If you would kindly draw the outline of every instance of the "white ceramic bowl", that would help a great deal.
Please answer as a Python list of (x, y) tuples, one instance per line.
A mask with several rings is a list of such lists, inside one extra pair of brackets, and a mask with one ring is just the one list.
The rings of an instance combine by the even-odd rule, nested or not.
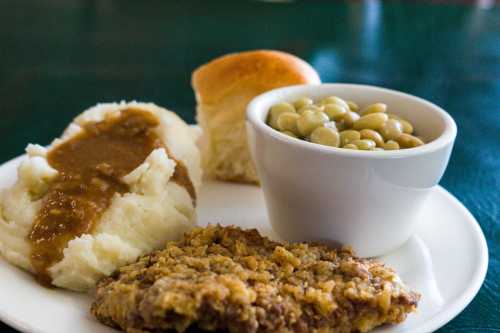
[[(404, 243), (412, 234), (421, 209), (432, 188), (439, 182), (447, 166), (456, 134), (456, 126), (453, 120), (444, 110), (429, 102), (414, 96), (392, 90), (372, 86), (349, 84), (323, 84), (292, 86), (270, 91), (253, 99), (247, 109), (247, 130), (250, 149), (261, 182), (272, 227), (284, 239), (292, 241), (320, 241), (333, 245), (350, 244), (361, 257), (376, 256), (389, 252)], [(426, 144), (416, 148), (393, 151), (359, 151), (325, 146), (289, 137), (269, 127), (265, 122), (269, 109), (273, 104), (284, 101), (291, 102), (305, 95), (316, 100), (333, 95), (364, 105), (377, 102), (386, 103), (390, 112), (402, 116), (411, 122), (419, 136), (423, 137)], [(434, 222), (439, 224), (439, 211)]]

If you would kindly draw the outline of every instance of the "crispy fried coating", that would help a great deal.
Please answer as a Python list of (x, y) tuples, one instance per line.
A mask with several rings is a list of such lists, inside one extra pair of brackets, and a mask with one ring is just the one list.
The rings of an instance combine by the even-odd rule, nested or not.
[(235, 227), (217, 226), (193, 229), (181, 241), (168, 243), (165, 249), (142, 257), (135, 263), (122, 267), (112, 276), (99, 282), (91, 312), (102, 322), (130, 333), (161, 332), (173, 331), (182, 332), (194, 329), (240, 333), (251, 332), (365, 332), (385, 323), (398, 323), (404, 321), (408, 313), (415, 311), (420, 296), (405, 287), (394, 271), (376, 260), (356, 258), (348, 247), (338, 250), (315, 244), (274, 242), (260, 235), (257, 230), (245, 230)]

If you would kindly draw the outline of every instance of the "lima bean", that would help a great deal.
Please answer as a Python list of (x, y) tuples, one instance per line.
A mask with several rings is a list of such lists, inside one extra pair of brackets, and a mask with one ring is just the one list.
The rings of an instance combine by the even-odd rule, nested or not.
[(297, 121), (298, 132), (304, 137), (308, 136), (312, 133), (314, 129), (321, 126), (325, 123), (329, 121), (328, 117), (325, 113), (321, 112), (316, 112), (309, 110), (305, 110)]

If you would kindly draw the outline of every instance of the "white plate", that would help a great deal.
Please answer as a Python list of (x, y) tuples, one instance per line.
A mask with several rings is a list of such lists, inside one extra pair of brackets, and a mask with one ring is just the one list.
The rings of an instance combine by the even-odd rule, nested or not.
[[(403, 332), (407, 333), (430, 332), (444, 325), (462, 311), (477, 293), (485, 277), (488, 260), (487, 246), (482, 231), (474, 218), (461, 203), (441, 187), (435, 187), (422, 214), (417, 233), (407, 243), (397, 250), (382, 257), (382, 261), (395, 268), (408, 285), (422, 294), (422, 299), (418, 309), (418, 313), (410, 315), (403, 324), (379, 328), (373, 332)], [(57, 289), (47, 289), (39, 286), (29, 274), (10, 265), (0, 258), (0, 320), (24, 332), (57, 333), (116, 332), (97, 322), (89, 313), (90, 296)], [(223, 183), (210, 182), (205, 184), (200, 195), (198, 213), (200, 226), (210, 223), (232, 224), (247, 228), (257, 228), (264, 234), (273, 237), (272, 231), (268, 223), (262, 193), (258, 187)], [(8, 186), (16, 180), (16, 169), (21, 157), (0, 166), (0, 189)]]

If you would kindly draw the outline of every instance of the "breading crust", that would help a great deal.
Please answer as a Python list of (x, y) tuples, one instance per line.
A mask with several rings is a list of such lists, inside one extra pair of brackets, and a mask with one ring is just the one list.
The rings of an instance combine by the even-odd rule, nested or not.
[(181, 241), (168, 243), (165, 249), (142, 257), (138, 262), (121, 268), (112, 276), (101, 281), (98, 286), (91, 312), (103, 323), (131, 333), (176, 331), (181, 332), (195, 328), (212, 331), (251, 332), (365, 332), (381, 324), (402, 322), (410, 312), (415, 311), (420, 296), (405, 287), (392, 269), (375, 260), (356, 258), (349, 248), (334, 250), (321, 245), (301, 243), (278, 243), (263, 237), (255, 230), (245, 230), (235, 227), (217, 226), (196, 229), (186, 235)]

